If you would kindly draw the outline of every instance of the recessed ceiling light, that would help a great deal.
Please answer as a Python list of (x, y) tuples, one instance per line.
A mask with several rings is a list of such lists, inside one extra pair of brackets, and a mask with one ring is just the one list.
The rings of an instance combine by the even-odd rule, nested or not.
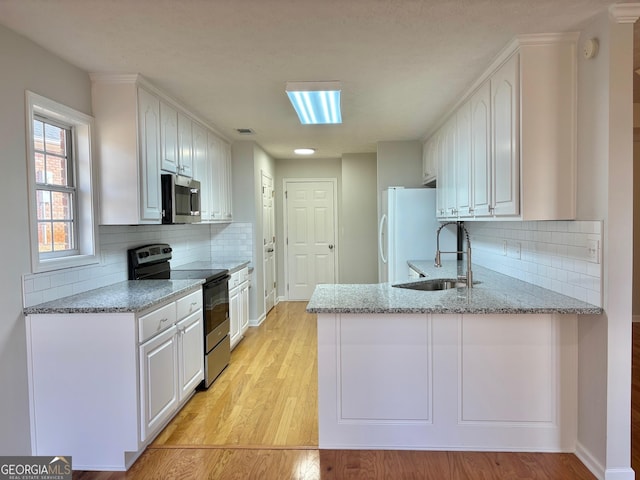
[(340, 98), (341, 86), (340, 82), (334, 81), (327, 82), (287, 82), (286, 87), (286, 92), (302, 124), (338, 124), (342, 123), (340, 107)]
[(316, 150), (313, 148), (298, 148), (294, 150), (294, 153), (298, 155), (310, 155), (314, 154)]

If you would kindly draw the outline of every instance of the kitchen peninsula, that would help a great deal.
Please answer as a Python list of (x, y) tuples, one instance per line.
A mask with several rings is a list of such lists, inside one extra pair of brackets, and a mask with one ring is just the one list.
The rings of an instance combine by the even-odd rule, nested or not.
[[(433, 291), (418, 291), (385, 284), (359, 285), (318, 285), (306, 310), (318, 314), (319, 448), (489, 450), (575, 452), (577, 429), (577, 323), (579, 314), (600, 314), (600, 308), (474, 265), (475, 287)], [(453, 260), (437, 270), (425, 262), (414, 262), (413, 266), (426, 276), (425, 280), (437, 278), (455, 278), (461, 266)]]

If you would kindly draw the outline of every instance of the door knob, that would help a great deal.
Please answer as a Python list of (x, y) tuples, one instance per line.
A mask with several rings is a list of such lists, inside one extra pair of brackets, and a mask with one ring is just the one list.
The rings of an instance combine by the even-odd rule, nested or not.
[(333, 244), (329, 244), (329, 249), (332, 250), (333, 250), (334, 246)]

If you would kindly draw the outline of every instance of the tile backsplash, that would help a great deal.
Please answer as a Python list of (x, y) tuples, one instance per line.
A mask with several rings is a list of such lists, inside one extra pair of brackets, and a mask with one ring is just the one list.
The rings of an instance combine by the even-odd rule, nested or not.
[(112, 226), (99, 226), (100, 264), (91, 265), (35, 274), (23, 275), (23, 302), (25, 307), (127, 280), (127, 250), (140, 245), (158, 242), (171, 244), (173, 251), (172, 266), (177, 266), (196, 261), (225, 261), (232, 260), (253, 261), (253, 227), (251, 223), (231, 223), (227, 224)]
[(601, 221), (553, 221), (519, 222), (469, 222), (465, 224), (471, 236), (473, 262), (498, 272), (598, 306), (602, 306), (602, 234), (603, 226)]

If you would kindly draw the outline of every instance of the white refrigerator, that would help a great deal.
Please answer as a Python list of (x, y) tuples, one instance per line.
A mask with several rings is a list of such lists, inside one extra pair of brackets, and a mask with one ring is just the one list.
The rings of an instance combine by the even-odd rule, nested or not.
[[(390, 187), (382, 191), (381, 208), (378, 236), (378, 262), (379, 282), (397, 283), (409, 280), (409, 270), (407, 261), (412, 260), (434, 261), (436, 249), (436, 233), (441, 224), (436, 218), (436, 188), (414, 188)], [(457, 243), (455, 225), (444, 227), (440, 235), (440, 251), (455, 251)], [(451, 255), (451, 259), (455, 259), (455, 255)]]

